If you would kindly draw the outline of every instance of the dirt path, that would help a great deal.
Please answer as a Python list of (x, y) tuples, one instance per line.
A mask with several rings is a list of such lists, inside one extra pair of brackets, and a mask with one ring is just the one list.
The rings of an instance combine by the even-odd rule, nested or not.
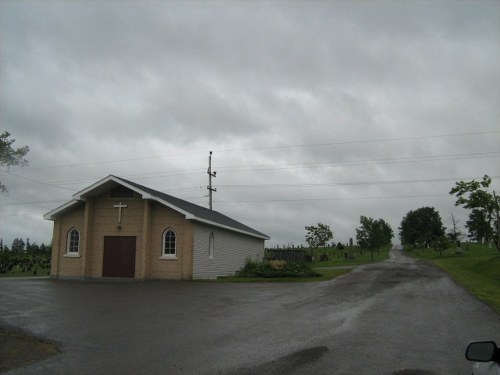
[(29, 336), (17, 331), (0, 328), (0, 372), (4, 372), (13, 369), (27, 366), (46, 359), (58, 353), (59, 353), (55, 345), (46, 341)]

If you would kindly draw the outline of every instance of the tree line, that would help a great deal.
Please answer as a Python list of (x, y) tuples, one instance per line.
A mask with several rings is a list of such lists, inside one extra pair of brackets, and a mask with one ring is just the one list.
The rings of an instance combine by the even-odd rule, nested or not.
[[(491, 178), (486, 174), (481, 181), (462, 181), (456, 182), (454, 187), (450, 190), (449, 194), (455, 196), (456, 200), (455, 205), (469, 210), (469, 218), (464, 226), (468, 229), (468, 239), (478, 242), (493, 242), (500, 252), (500, 217), (499, 213), (500, 199), (494, 190), (490, 192)], [(434, 248), (441, 251), (448, 248), (450, 242), (463, 240), (463, 234), (459, 228), (457, 219), (452, 215), (452, 226), (447, 232), (439, 213), (434, 207), (422, 207), (409, 211), (403, 218), (399, 228), (399, 236), (403, 245), (409, 245)], [(360, 225), (356, 230), (357, 245), (372, 252), (390, 244), (394, 236), (392, 228), (385, 220), (362, 216), (360, 216)], [(325, 247), (333, 237), (331, 228), (325, 224), (319, 222), (317, 226), (306, 226), (306, 241), (311, 248)]]
[(35, 242), (31, 243), (28, 237), (25, 242), (22, 238), (15, 238), (12, 243), (11, 247), (3, 244), (3, 240), (0, 238), (0, 273), (6, 273), (10, 272), (17, 267), (22, 272), (33, 272), (35, 275), (38, 270), (50, 268), (52, 246), (43, 243), (39, 245)]
[[(456, 182), (454, 187), (448, 193), (456, 197), (455, 206), (461, 206), (469, 211), (469, 216), (465, 226), (468, 231), (467, 238), (478, 243), (493, 242), (500, 252), (499, 234), (500, 230), (500, 221), (499, 214), (500, 200), (495, 191), (489, 191), (492, 179), (486, 174), (481, 181), (462, 181)], [(404, 218), (399, 229), (402, 243), (417, 246), (433, 247), (440, 250), (446, 249), (450, 241), (461, 241), (465, 236), (458, 228), (458, 221), (451, 215), (452, 227), (447, 233), (439, 214), (433, 207), (423, 207), (416, 210), (408, 212)]]
[[(374, 252), (385, 246), (390, 245), (391, 241), (394, 236), (391, 226), (383, 219), (374, 219), (370, 217), (360, 216), (360, 227), (356, 229), (356, 236), (358, 247), (371, 251), (373, 260)], [(305, 229), (307, 230), (306, 241), (311, 248), (323, 247), (327, 245), (328, 241), (332, 240), (333, 236), (331, 229), (328, 225), (319, 222), (317, 226), (306, 226)]]

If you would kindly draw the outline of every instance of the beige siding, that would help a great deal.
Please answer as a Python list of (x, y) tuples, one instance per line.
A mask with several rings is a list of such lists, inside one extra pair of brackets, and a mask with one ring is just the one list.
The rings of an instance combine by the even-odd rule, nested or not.
[(51, 266), (50, 275), (53, 277), (57, 277), (59, 273), (59, 268), (60, 258), (59, 258), (61, 238), (60, 239), (61, 225), (61, 217), (59, 217), (54, 221), (53, 232), (52, 243)]
[[(246, 259), (250, 258), (253, 260), (262, 259), (264, 248), (264, 240), (209, 226), (196, 223), (194, 227), (193, 275), (193, 279), (214, 279), (218, 276), (223, 276), (232, 275), (244, 265)], [(209, 241), (210, 233), (214, 233), (214, 254), (213, 259), (209, 259)]]
[(58, 218), (54, 223), (53, 247), (52, 256), (51, 275), (55, 277), (81, 277), (82, 261), (82, 257), (81, 256), (82, 250), (80, 247), (80, 255), (76, 257), (69, 257), (67, 254), (67, 239), (68, 233), (72, 228), (76, 228), (82, 237), (84, 218), (84, 206), (80, 206), (68, 213)]
[[(125, 198), (115, 199), (109, 198), (109, 193), (104, 193), (92, 199), (93, 208), (90, 218), (89, 231), (93, 235), (89, 238), (86, 258), (88, 272), (85, 277), (97, 278), (102, 277), (103, 264), (104, 236), (136, 236), (136, 248), (135, 277), (140, 279), (143, 271), (141, 259), (142, 255), (142, 239), (143, 201), (140, 196), (136, 195), (135, 198), (123, 199)], [(112, 207), (120, 202), (128, 207), (122, 209), (122, 221), (120, 225), (118, 222), (118, 208)]]
[[(65, 277), (82, 277), (98, 278), (102, 277), (104, 236), (136, 236), (136, 261), (135, 278), (180, 279), (192, 279), (192, 267), (193, 231), (191, 223), (181, 214), (160, 204), (142, 199), (137, 193), (134, 199), (110, 199), (107, 192), (96, 197), (88, 199), (86, 203), (79, 207), (58, 217), (54, 223), (54, 233), (51, 275)], [(177, 259), (160, 259), (162, 251), (162, 235), (167, 228), (171, 228), (177, 233)], [(80, 257), (66, 257), (66, 239), (68, 231), (74, 227), (80, 231)], [(118, 224), (118, 208), (112, 207), (120, 202), (128, 207), (122, 209), (122, 223)]]
[[(191, 223), (181, 214), (169, 208), (157, 203), (152, 203), (151, 216), (150, 237), (149, 243), (150, 249), (150, 261), (151, 273), (150, 277), (154, 279), (192, 279), (192, 273), (193, 229)], [(173, 229), (176, 234), (176, 250), (177, 254), (176, 259), (161, 259), (163, 240), (163, 232), (169, 228)]]

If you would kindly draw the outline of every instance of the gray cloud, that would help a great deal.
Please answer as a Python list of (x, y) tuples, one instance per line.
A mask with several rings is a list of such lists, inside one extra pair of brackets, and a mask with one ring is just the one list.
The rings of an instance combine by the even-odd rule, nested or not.
[(270, 244), (304, 243), (304, 226), (323, 221), (333, 226), (336, 242), (354, 237), (360, 215), (385, 218), (396, 230), (405, 212), (425, 205), (436, 206), (445, 222), (452, 211), (465, 223), (466, 212), (454, 207), (449, 193), (454, 177), (500, 176), (497, 151), (500, 138), (498, 131), (500, 91), (500, 4), (488, 1), (464, 2), (447, 1), (299, 2), (153, 1), (58, 2), (1, 1), (0, 10), (0, 123), (23, 145), (30, 145), (30, 167), (1, 172), (0, 177), (10, 188), (9, 195), (0, 197), (0, 236), (8, 242), (18, 236), (49, 242), (52, 224), (41, 221), (42, 214), (69, 199), (72, 193), (111, 173), (128, 178), (200, 204), (206, 204), (206, 169), (208, 150), (213, 150), (217, 179), (216, 208), (274, 237)]

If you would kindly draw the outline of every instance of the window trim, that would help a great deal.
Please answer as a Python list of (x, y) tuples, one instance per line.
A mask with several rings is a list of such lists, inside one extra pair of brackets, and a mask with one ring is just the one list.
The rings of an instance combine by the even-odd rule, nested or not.
[(215, 236), (213, 232), (211, 232), (209, 236), (209, 259), (214, 259), (215, 243)]
[[(177, 234), (175, 230), (173, 228), (169, 227), (170, 228), (165, 229), (162, 234), (162, 244), (161, 255), (159, 259), (177, 259)], [(169, 232), (173, 233), (174, 237), (174, 253), (165, 253), (166, 239), (166, 237)]]
[[(80, 248), (81, 236), (79, 231), (76, 227), (72, 227), (67, 233), (66, 244), (66, 251), (64, 255), (66, 257), (80, 257)], [(78, 236), (76, 247), (78, 251), (71, 251), (71, 249), (75, 247), (72, 243), (73, 240), (72, 235), (76, 232)]]

